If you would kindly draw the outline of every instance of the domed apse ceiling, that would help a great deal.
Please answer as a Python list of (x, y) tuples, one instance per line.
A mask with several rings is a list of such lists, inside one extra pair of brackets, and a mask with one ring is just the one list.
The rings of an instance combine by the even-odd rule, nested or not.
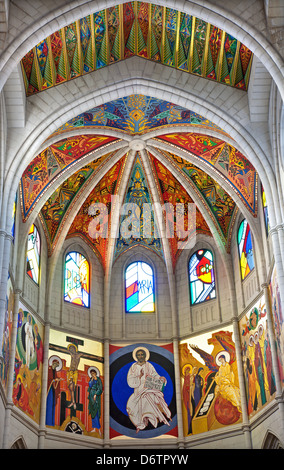
[[(23, 221), (27, 222), (39, 203), (41, 208), (39, 215), (47, 238), (49, 256), (66, 238), (79, 236), (91, 246), (105, 269), (109, 247), (109, 236), (93, 238), (88, 229), (95, 215), (89, 208), (95, 203), (105, 204), (110, 215), (115, 211), (111, 196), (120, 196), (122, 202), (135, 202), (141, 209), (141, 225), (144, 218), (144, 203), (150, 204), (157, 200), (162, 204), (171, 203), (175, 208), (179, 202), (185, 205), (195, 202), (196, 206), (196, 231), (212, 237), (212, 227), (228, 252), (230, 250), (231, 232), (239, 206), (247, 209), (253, 216), (257, 217), (257, 193), (258, 177), (255, 169), (241, 152), (226, 142), (226, 135), (221, 129), (203, 117), (172, 103), (141, 95), (132, 95), (92, 109), (76, 117), (58, 129), (51, 137), (58, 136), (58, 141), (50, 145), (32, 160), (22, 175), (20, 187), (21, 204)], [(155, 221), (152, 221), (152, 235), (135, 239), (126, 239), (119, 235), (116, 239), (113, 254), (114, 260), (126, 250), (139, 243), (164, 258), (164, 242)], [(124, 140), (125, 135), (146, 139), (147, 148), (130, 155), (128, 141)], [(179, 248), (179, 237), (175, 235), (167, 241), (174, 268), (181, 252)], [(109, 235), (112, 217), (106, 217), (101, 226)], [(120, 138), (107, 135), (107, 129), (116, 131)], [(74, 136), (63, 137), (67, 131), (73, 131)], [(159, 132), (155, 138), (151, 137), (153, 129)], [(85, 133), (86, 129), (92, 129), (92, 133)], [(186, 130), (180, 132), (182, 125)], [(214, 131), (214, 136), (210, 135), (210, 131)], [(175, 133), (175, 126), (180, 130)], [(221, 138), (215, 137), (218, 132)], [(234, 198), (230, 196), (233, 190)]]
[(225, 31), (198, 18), (173, 9), (143, 2), (132, 1), (93, 13), (62, 28), (43, 40), (25, 55), (21, 63), (27, 97), (28, 96), (122, 60), (135, 56), (147, 59), (246, 91), (248, 87), (253, 54), (247, 47)]

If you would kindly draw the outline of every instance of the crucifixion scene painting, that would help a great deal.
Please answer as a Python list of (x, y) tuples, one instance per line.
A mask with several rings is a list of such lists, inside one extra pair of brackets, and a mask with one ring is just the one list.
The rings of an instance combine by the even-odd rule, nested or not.
[(69, 335), (52, 330), (49, 348), (48, 371), (48, 383), (46, 399), (46, 425), (70, 433), (88, 435), (103, 439), (103, 394), (104, 388), (103, 359), (103, 345), (98, 342)]

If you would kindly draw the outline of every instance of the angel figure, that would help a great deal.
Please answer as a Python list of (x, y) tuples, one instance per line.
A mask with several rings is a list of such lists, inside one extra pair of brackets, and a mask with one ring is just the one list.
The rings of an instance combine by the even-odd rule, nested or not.
[(215, 357), (202, 350), (196, 346), (191, 345), (189, 346), (200, 355), (211, 372), (211, 378), (216, 382), (215, 395), (220, 394), (223, 398), (231, 403), (241, 414), (241, 400), (239, 387), (235, 383), (235, 377), (231, 366), (236, 360), (235, 348), (222, 334), (215, 334), (214, 337), (224, 349), (218, 352)]

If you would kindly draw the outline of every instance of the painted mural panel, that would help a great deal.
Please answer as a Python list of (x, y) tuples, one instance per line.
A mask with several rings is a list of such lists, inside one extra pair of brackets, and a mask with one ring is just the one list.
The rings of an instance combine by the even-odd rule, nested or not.
[(232, 328), (228, 327), (224, 330), (207, 333), (182, 341), (180, 345), (181, 390), (184, 434), (185, 436), (198, 434), (242, 422), (241, 403), (235, 347)]
[(2, 354), (3, 360), (0, 364), (0, 375), (1, 379), (5, 392), (7, 391), (8, 370), (11, 354), (11, 338), (13, 317), (14, 301), (14, 294), (13, 287), (10, 276), (9, 276), (7, 284), (6, 307), (5, 314), (3, 334), (2, 347)]
[(242, 348), (242, 356), (247, 397), (248, 415), (252, 416), (259, 411), (268, 403), (271, 401), (276, 390), (274, 372), (272, 366), (271, 346), (268, 335), (267, 322), (267, 314), (265, 305), (264, 296), (262, 296), (244, 317), (240, 320), (239, 325)]
[(149, 438), (168, 435), (177, 437), (177, 425), (174, 371), (173, 348), (172, 344), (158, 345), (137, 343), (125, 345), (110, 345), (110, 438), (114, 438), (122, 435), (134, 438)]
[(14, 373), (13, 396), (13, 403), (37, 423), (39, 423), (40, 415), (40, 407), (42, 387), (43, 348), (43, 343), (44, 327), (37, 320), (33, 314), (29, 312), (25, 305), (20, 302), (19, 305), (16, 347)]
[(138, 1), (132, 1), (95, 12), (58, 30), (40, 42), (22, 58), (21, 64), (26, 93), (28, 96), (74, 78), (136, 55), (215, 81), (246, 91), (248, 87), (253, 54), (249, 49), (228, 33), (193, 16), (164, 6)]
[(278, 365), (279, 371), (282, 387), (284, 386), (284, 326), (283, 315), (281, 305), (280, 293), (279, 288), (277, 277), (277, 272), (275, 267), (274, 267), (271, 278), (270, 285), (271, 302), (272, 306), (272, 312), (273, 316), (275, 337), (276, 341), (277, 355)]
[(103, 394), (104, 390), (103, 347), (102, 343), (57, 331), (51, 329), (50, 336), (48, 367), (48, 381), (46, 403), (46, 426), (70, 433), (92, 436), (98, 438), (103, 438)]

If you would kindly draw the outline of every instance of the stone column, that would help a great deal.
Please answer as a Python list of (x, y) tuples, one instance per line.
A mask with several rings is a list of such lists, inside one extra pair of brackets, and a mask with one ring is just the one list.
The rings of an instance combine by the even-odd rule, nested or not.
[(5, 411), (5, 417), (3, 439), (3, 448), (7, 450), (9, 443), (10, 426), (12, 407), (13, 409), (13, 388), (14, 372), (15, 358), (17, 335), (18, 318), (19, 304), (19, 298), (21, 293), (21, 289), (15, 289), (14, 296), (14, 301), (13, 316), (11, 338), (11, 342), (10, 357), (8, 371), (7, 394), (7, 403)]
[(247, 399), (245, 383), (244, 379), (243, 366), (243, 362), (242, 357), (240, 336), (239, 329), (239, 323), (236, 317), (233, 320), (233, 328), (235, 343), (235, 347), (238, 369), (238, 374), (241, 399), (242, 417), (243, 421), (242, 426), (244, 434), (246, 444), (246, 448), (251, 449), (252, 447), (252, 442), (250, 429), (249, 422), (247, 407)]

